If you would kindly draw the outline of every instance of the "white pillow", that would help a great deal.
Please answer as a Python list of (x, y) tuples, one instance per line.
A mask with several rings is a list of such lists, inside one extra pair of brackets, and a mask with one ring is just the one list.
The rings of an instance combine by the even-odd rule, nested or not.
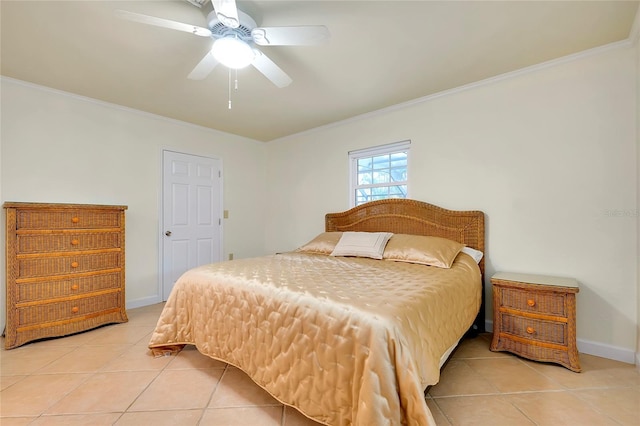
[(344, 232), (330, 256), (345, 256), (366, 257), (376, 259), (382, 259), (386, 244), (393, 235), (393, 233), (379, 232)]
[(465, 253), (469, 255), (474, 259), (476, 263), (479, 263), (483, 256), (483, 252), (466, 246), (461, 249), (461, 253)]

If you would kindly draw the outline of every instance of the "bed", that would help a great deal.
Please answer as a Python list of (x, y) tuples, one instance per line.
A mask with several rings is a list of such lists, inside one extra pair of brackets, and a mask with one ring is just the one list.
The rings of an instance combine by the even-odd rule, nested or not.
[[(327, 425), (435, 425), (424, 398), (425, 388), (438, 382), (440, 367), (466, 332), (482, 329), (484, 257), (476, 256), (484, 251), (484, 214), (479, 211), (453, 211), (415, 200), (392, 199), (371, 202), (340, 213), (325, 215), (325, 231), (308, 243), (290, 252), (205, 265), (188, 271), (177, 281), (154, 330), (148, 347), (157, 355), (176, 353), (185, 345), (194, 345), (203, 354), (238, 367), (279, 401), (295, 408), (308, 417)], [(351, 247), (343, 244), (347, 239), (373, 236), (378, 240), (384, 236), (382, 259), (348, 253)], [(414, 256), (417, 247), (424, 242), (430, 245)]]

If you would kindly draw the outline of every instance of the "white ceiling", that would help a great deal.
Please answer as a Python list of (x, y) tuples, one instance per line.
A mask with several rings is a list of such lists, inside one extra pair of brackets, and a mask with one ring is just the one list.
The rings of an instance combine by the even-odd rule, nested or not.
[(232, 110), (228, 109), (228, 70), (220, 65), (203, 81), (192, 81), (186, 77), (210, 47), (213, 40), (181, 32), (119, 19), (113, 11), (121, 9), (206, 27), (204, 12), (186, 1), (0, 1), (1, 32), (1, 75), (259, 140), (267, 141), (422, 97), (588, 49), (628, 39), (639, 2), (635, 1), (272, 1), (238, 1), (238, 7), (253, 17), (259, 26), (302, 25), (327, 25), (332, 37), (326, 45), (298, 47), (284, 46), (259, 48), (294, 79), (291, 85), (280, 90), (252, 67), (238, 71), (239, 90), (232, 92)]

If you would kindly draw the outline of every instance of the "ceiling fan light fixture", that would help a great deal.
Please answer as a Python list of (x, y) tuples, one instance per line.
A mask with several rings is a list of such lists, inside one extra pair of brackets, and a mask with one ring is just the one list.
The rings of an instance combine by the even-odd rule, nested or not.
[(245, 42), (233, 36), (218, 38), (212, 46), (211, 52), (215, 59), (227, 67), (233, 69), (241, 69), (251, 64), (254, 59), (254, 53), (252, 48)]

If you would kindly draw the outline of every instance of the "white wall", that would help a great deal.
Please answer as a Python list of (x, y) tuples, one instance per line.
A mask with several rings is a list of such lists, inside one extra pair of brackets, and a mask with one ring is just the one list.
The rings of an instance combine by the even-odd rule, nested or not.
[[(1, 168), (0, 201), (15, 201), (85, 203), (129, 205), (126, 215), (126, 295), (128, 307), (159, 302), (158, 252), (159, 238), (159, 203), (161, 152), (164, 148), (222, 159), (224, 178), (223, 203), (230, 214), (224, 225), (224, 256), (231, 252), (238, 258), (264, 254), (264, 220), (261, 212), (265, 202), (265, 147), (264, 143), (147, 114), (3, 78), (1, 83)], [(2, 296), (4, 300), (4, 256), (2, 256)], [(4, 253), (4, 228), (0, 237)]]
[[(638, 322), (637, 245), (637, 218), (628, 213), (636, 210), (637, 185), (635, 51), (628, 42), (553, 64), (424, 100), (268, 143), (269, 207), (266, 247), (271, 251), (291, 249), (307, 241), (323, 229), (323, 214), (348, 209), (348, 151), (408, 139), (412, 139), (409, 172), (411, 197), (451, 209), (480, 209), (487, 215), (487, 278), (499, 270), (526, 272), (576, 277), (581, 286), (578, 302), (578, 337), (583, 351), (633, 362)], [(488, 296), (487, 320), (492, 320), (492, 307)]]
[[(636, 209), (638, 236), (638, 252), (640, 256), (640, 10), (638, 10), (635, 18), (633, 31), (631, 37), (635, 44), (636, 56), (636, 106), (636, 140), (637, 162), (636, 168), (637, 178), (637, 201)], [(637, 327), (636, 368), (640, 371), (640, 260), (637, 263), (637, 277), (638, 281), (637, 288), (637, 310), (638, 314)]]

